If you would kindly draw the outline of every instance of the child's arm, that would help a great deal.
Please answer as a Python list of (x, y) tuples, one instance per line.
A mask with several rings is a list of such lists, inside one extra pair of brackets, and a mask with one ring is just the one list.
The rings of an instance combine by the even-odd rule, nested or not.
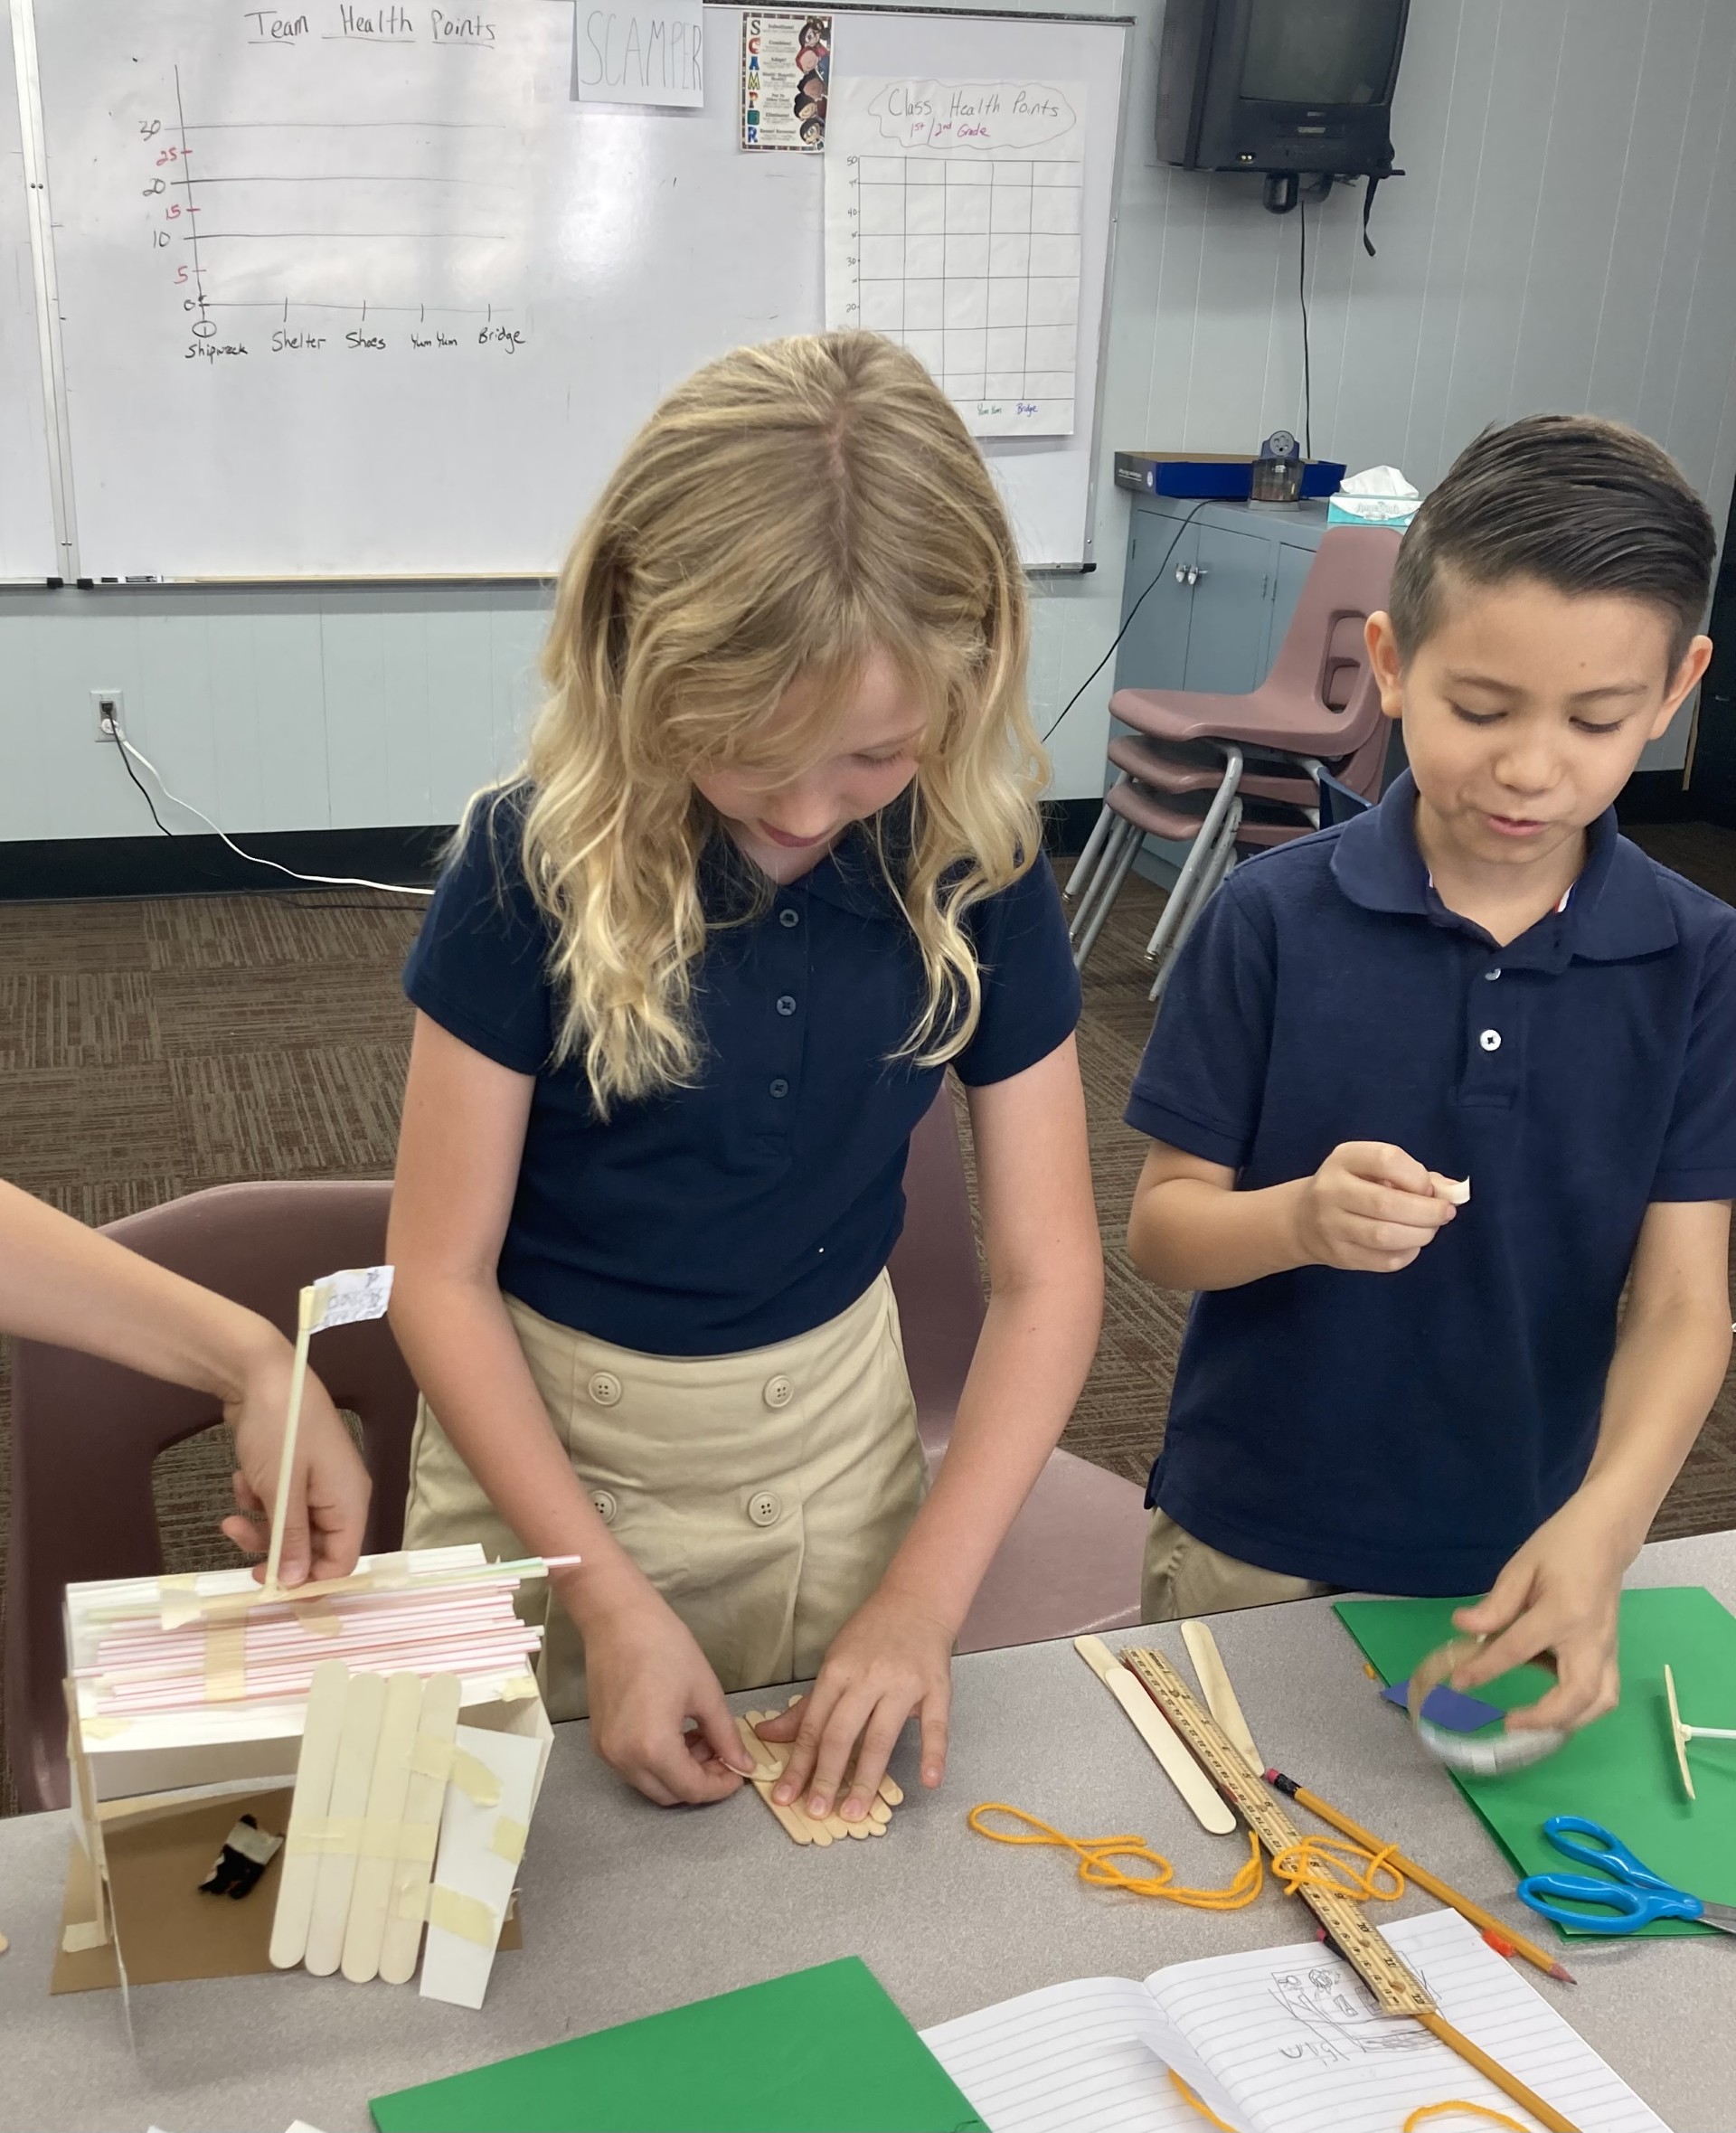
[[(533, 1553), (582, 1555), (583, 1567), (557, 1575), (554, 1589), (583, 1635), (594, 1743), (604, 1759), (659, 1805), (713, 1800), (740, 1787), (746, 1759), (719, 1685), (696, 1642), (602, 1524), (556, 1438), (501, 1297), (495, 1272), (518, 1178), (533, 1080), (491, 1061), (418, 1013), (401, 1131), (389, 1249), (397, 1270), (390, 1317), (408, 1362), (446, 1432), (505, 1521)], [(691, 1747), (683, 1727), (691, 1717), (700, 1728)]]
[(1731, 1202), (1656, 1202), (1646, 1210), (1632, 1266), (1628, 1298), (1608, 1377), (1597, 1449), (1580, 1490), (1510, 1560), (1486, 1599), (1454, 1617), (1460, 1628), (1492, 1638), (1486, 1647), (1454, 1675), (1455, 1685), (1468, 1689), (1545, 1652), (1554, 1654), (1560, 1683), (1534, 1705), (1511, 1715), (1514, 1725), (1578, 1727), (1612, 1707), (1618, 1699), (1617, 1619), (1621, 1580), (1702, 1426), (1723, 1380), (1732, 1346), (1728, 1265)]
[(862, 1818), (907, 1717), (920, 1713), (922, 1783), (939, 1785), (945, 1767), (951, 1647), (986, 1570), (1059, 1439), (1089, 1370), (1101, 1321), (1102, 1269), (1075, 1046), (1071, 1036), (1043, 1060), (1003, 1081), (971, 1089), (969, 1099), (991, 1297), (937, 1482), (876, 1591), (835, 1638), (811, 1696), (762, 1731), (769, 1739), (795, 1738), (795, 1750), (776, 1797), (793, 1799), (810, 1778), (814, 1813), (827, 1811), (860, 1741), (856, 1776), (842, 1810), (847, 1820)]
[(1372, 1272), (1394, 1272), (1409, 1265), (1457, 1212), (1449, 1199), (1437, 1195), (1434, 1174), (1397, 1147), (1377, 1142), (1347, 1142), (1335, 1148), (1314, 1175), (1267, 1188), (1237, 1192), (1234, 1171), (1159, 1141), (1152, 1144), (1136, 1190), (1127, 1234), (1129, 1255), (1138, 1270), (1157, 1286), (1191, 1290), (1220, 1290), (1311, 1264)]
[[(292, 1361), (290, 1343), (259, 1316), (157, 1265), (12, 1186), (0, 1182), (0, 1326), (15, 1335), (80, 1350), (219, 1397), (235, 1437), (237, 1514), (223, 1522), (224, 1533), (244, 1550), (262, 1549), (277, 1486)], [(283, 1583), (349, 1573), (360, 1551), (370, 1493), (369, 1477), (319, 1381), (310, 1371), (306, 1381), (280, 1570)]]

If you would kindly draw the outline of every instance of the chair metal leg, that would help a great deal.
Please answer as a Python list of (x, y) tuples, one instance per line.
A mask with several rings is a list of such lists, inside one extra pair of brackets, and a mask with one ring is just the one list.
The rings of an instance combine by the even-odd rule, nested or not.
[(1096, 911), (1109, 875), (1126, 841), (1135, 826), (1118, 816), (1112, 816), (1110, 827), (1090, 881), (1079, 901), (1069, 923), (1069, 939), (1076, 945), (1083, 934)]
[[(1063, 889), (1063, 896), (1069, 899), (1086, 892), (1104, 845), (1108, 840), (1111, 825), (1118, 818), (1106, 804), (1101, 809), (1086, 843)], [(1117, 783), (1127, 782), (1127, 773), (1122, 772)]]
[(1160, 998), (1184, 945), (1195, 922), (1235, 862), (1237, 839), (1243, 807), (1238, 799), (1227, 814), (1221, 837), (1207, 866), (1203, 870), (1194, 898), (1172, 937), (1148, 996), (1155, 1002)]
[(1156, 960), (1188, 906), (1202, 869), (1215, 848), (1216, 835), (1235, 798), (1242, 769), (1243, 757), (1240, 747), (1226, 746), (1225, 777), (1214, 795), (1145, 952), (1147, 959)]
[(1134, 824), (1127, 824), (1128, 834), (1116, 853), (1113, 864), (1104, 866), (1100, 892), (1089, 923), (1080, 937), (1074, 954), (1075, 967), (1081, 971), (1144, 842), (1144, 833)]

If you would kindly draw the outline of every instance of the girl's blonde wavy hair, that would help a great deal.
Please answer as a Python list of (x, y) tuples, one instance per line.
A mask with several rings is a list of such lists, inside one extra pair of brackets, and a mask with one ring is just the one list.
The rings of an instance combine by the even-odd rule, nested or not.
[[(963, 915), (1033, 864), (1042, 847), (1036, 799), (1046, 767), (1024, 702), (1028, 623), (1023, 573), (999, 497), (962, 420), (915, 358), (876, 335), (845, 332), (746, 347), (704, 367), (665, 399), (627, 450), (566, 559), (542, 663), (549, 693), (531, 732), (521, 861), (555, 936), (548, 967), (561, 1008), (555, 1057), (580, 1060), (599, 1110), (694, 1081), (702, 1062), (693, 991), (709, 931), (698, 881), (701, 855), (720, 824), (693, 779), (724, 766), (779, 781), (825, 755), (844, 694), (873, 654), (889, 656), (929, 716), (912, 788), (867, 829), (922, 960), (927, 998), (900, 1054), (936, 1065), (967, 1043), (980, 1014), (980, 979)], [(778, 708), (798, 677), (806, 711)]]

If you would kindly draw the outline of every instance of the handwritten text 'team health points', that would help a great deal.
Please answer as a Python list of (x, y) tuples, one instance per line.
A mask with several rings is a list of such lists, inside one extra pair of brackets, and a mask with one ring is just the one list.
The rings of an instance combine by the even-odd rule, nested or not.
[(373, 4), (373, 0), (310, 9), (259, 7), (241, 11), (248, 42), (283, 45), (337, 41), (366, 43), (458, 45), (486, 49), (497, 44), (496, 24), (488, 15), (474, 9)]

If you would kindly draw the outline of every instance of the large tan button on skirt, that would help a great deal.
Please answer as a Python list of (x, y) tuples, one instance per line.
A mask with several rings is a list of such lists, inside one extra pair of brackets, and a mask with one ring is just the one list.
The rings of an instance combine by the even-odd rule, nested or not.
[[(890, 1278), (883, 1273), (854, 1304), (833, 1320), (791, 1341), (738, 1354), (701, 1358), (652, 1356), (620, 1348), (551, 1322), (509, 1297), (507, 1307), (550, 1417), (586, 1493), (604, 1511), (610, 1531), (693, 1633), (727, 1693), (812, 1676), (837, 1629), (873, 1590), (921, 1503), (928, 1482)], [(491, 1558), (528, 1552), (499, 1516), (423, 1402), (412, 1449), (404, 1545), (421, 1549), (477, 1540)], [(524, 1590), (520, 1610), (547, 1625), (539, 1677), (552, 1719), (580, 1718), (587, 1713), (582, 1645), (566, 1613), (538, 1585)]]

